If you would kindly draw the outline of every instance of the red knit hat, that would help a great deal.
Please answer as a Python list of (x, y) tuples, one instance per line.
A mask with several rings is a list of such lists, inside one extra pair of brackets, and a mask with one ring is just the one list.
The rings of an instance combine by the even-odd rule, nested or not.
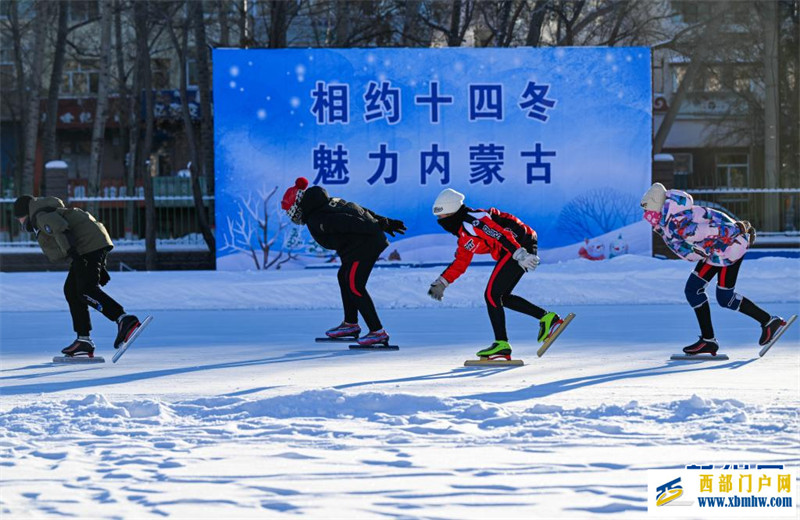
[(282, 209), (287, 211), (296, 203), (299, 193), (303, 191), (308, 187), (309, 180), (303, 177), (296, 178), (295, 185), (287, 189), (281, 202)]

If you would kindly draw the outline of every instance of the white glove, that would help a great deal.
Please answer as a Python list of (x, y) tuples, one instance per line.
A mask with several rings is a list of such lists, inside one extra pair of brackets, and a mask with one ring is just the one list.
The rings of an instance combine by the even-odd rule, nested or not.
[(443, 298), (444, 290), (450, 284), (443, 277), (439, 276), (430, 286), (428, 294), (432, 298), (440, 302)]
[(531, 254), (527, 252), (524, 248), (518, 248), (511, 257), (516, 260), (522, 269), (527, 272), (530, 272), (536, 269), (540, 262), (539, 257), (535, 254)]

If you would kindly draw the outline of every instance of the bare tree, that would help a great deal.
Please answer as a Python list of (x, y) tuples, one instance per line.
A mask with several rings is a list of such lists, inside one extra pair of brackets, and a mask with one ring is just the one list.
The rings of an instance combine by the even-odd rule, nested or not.
[[(32, 61), (29, 75), (24, 81), (25, 87), (28, 91), (26, 99), (26, 108), (23, 117), (24, 154), (20, 193), (33, 193), (35, 159), (40, 119), (40, 98), (42, 67), (43, 61), (41, 57), (44, 51), (46, 20), (47, 22), (46, 5), (42, 0), (37, 0), (31, 5), (35, 13), (33, 21), (33, 38)], [(19, 72), (22, 77), (24, 71), (20, 68)]]
[(440, 32), (444, 36), (448, 47), (457, 47), (462, 45), (466, 34), (472, 23), (476, 8), (477, 1), (471, 0), (454, 0), (450, 2), (443, 2), (439, 0), (430, 0), (423, 5), (422, 20), (434, 30)]
[(558, 218), (557, 225), (559, 231), (578, 241), (610, 232), (635, 222), (642, 216), (636, 197), (611, 188), (599, 188), (584, 193), (573, 199), (564, 206)]
[[(188, 166), (190, 173), (195, 210), (201, 231), (210, 253), (215, 253), (215, 238), (208, 223), (205, 212), (205, 204), (199, 180), (202, 175), (201, 161), (188, 102), (187, 71), (188, 42), (190, 30), (190, 20), (197, 19), (193, 16), (182, 18), (180, 42), (172, 25), (171, 14), (168, 21), (168, 32), (173, 44), (174, 49), (179, 58), (180, 71), (180, 92), (183, 122), (191, 157), (191, 161)], [(189, 11), (197, 9), (200, 3), (189, 4)]]
[(203, 152), (202, 171), (206, 179), (206, 184), (210, 192), (214, 193), (214, 143), (211, 98), (211, 90), (210, 67), (208, 55), (209, 50), (207, 44), (205, 24), (201, 2), (194, 2), (190, 11), (191, 20), (194, 29), (195, 47), (195, 56), (198, 74), (198, 91), (200, 99), (201, 122), (200, 127), (200, 141)]
[(50, 75), (45, 122), (43, 126), (42, 139), (45, 163), (58, 158), (56, 138), (56, 131), (58, 107), (58, 101), (62, 80), (62, 76), (68, 29), (67, 20), (68, 4), (61, 2), (50, 4), (58, 12), (57, 19), (57, 33), (53, 56), (53, 64)]
[[(156, 235), (156, 218), (153, 181), (153, 175), (155, 167), (155, 156), (151, 155), (154, 129), (154, 97), (152, 87), (152, 77), (149, 40), (150, 32), (150, 3), (146, 0), (140, 0), (133, 3), (134, 15), (134, 23), (136, 38), (136, 70), (137, 79), (135, 84), (145, 91), (145, 134), (144, 141), (137, 149), (136, 169), (143, 173), (145, 198), (145, 243), (146, 247), (145, 262), (147, 270), (155, 270), (157, 266)], [(136, 130), (138, 136), (138, 126)]]
[[(103, 0), (98, 4), (101, 12), (100, 33), (100, 67), (92, 136), (88, 180), (88, 194), (91, 198), (99, 196), (103, 165), (103, 158), (105, 139), (105, 130), (108, 111), (109, 95), (109, 81), (111, 65), (111, 54), (112, 50), (111, 43), (112, 8), (110, 0)], [(97, 214), (98, 202), (91, 202), (88, 207), (90, 213)]]

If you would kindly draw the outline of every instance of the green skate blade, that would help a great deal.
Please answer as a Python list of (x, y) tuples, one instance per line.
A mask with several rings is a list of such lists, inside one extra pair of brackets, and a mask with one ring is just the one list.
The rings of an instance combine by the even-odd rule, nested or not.
[(542, 357), (549, 348), (553, 343), (561, 334), (567, 327), (575, 317), (575, 313), (569, 313), (564, 319), (562, 324), (558, 328), (552, 336), (541, 346), (537, 352), (537, 357)]
[(487, 360), (480, 359), (476, 360), (469, 360), (465, 361), (464, 366), (467, 367), (471, 367), (504, 366), (524, 366), (524, 362), (520, 359), (504, 360), (505, 359), (497, 360)]
[(721, 354), (715, 356), (708, 354), (686, 355), (676, 355), (671, 355), (670, 360), (681, 361), (725, 361), (729, 359), (727, 355)]
[(104, 363), (105, 361), (103, 357), (97, 356), (90, 358), (87, 356), (77, 356), (73, 357), (65, 356), (54, 356), (53, 359), (53, 363), (74, 364), (83, 364)]

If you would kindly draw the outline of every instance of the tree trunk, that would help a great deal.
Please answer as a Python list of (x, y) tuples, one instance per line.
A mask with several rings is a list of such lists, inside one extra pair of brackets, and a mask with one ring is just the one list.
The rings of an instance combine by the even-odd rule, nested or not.
[(229, 47), (230, 28), (229, 30), (229, 0), (218, 0), (217, 7), (218, 7), (218, 11), (220, 30), (220, 47)]
[[(145, 261), (147, 270), (157, 270), (156, 231), (156, 217), (153, 184), (154, 158), (151, 154), (153, 137), (154, 117), (153, 109), (154, 99), (152, 88), (152, 76), (150, 60), (148, 18), (149, 1), (139, 0), (134, 5), (135, 28), (137, 45), (137, 65), (140, 69), (141, 86), (145, 93), (145, 135), (141, 150), (138, 154), (137, 170), (143, 173), (144, 181), (145, 203), (145, 237), (146, 250)], [(145, 164), (145, 158), (150, 162)]]
[[(97, 198), (100, 194), (100, 187), (103, 165), (103, 158), (105, 139), (105, 131), (109, 98), (109, 81), (111, 61), (111, 36), (112, 8), (110, 0), (101, 0), (99, 7), (101, 11), (100, 44), (101, 49), (98, 88), (93, 126), (88, 181), (88, 196)], [(90, 213), (97, 215), (99, 203), (94, 201), (87, 205)]]
[[(780, 110), (780, 102), (778, 89), (779, 77), (778, 55), (779, 51), (779, 29), (776, 3), (770, 0), (762, 1), (763, 16), (764, 52), (764, 79), (765, 83), (764, 118), (764, 172), (765, 188), (778, 188), (780, 183), (780, 122), (779, 118)], [(767, 195), (763, 218), (765, 231), (780, 231), (782, 227), (780, 223), (780, 200), (777, 194)]]
[(44, 160), (45, 164), (60, 157), (57, 147), (56, 134), (58, 107), (58, 101), (62, 77), (67, 37), (67, 4), (60, 3), (52, 4), (58, 11), (57, 33), (48, 93), (46, 118), (44, 124), (42, 140), (44, 153)]
[[(192, 190), (196, 214), (201, 231), (210, 253), (214, 254), (216, 250), (215, 245), (215, 237), (209, 226), (206, 216), (203, 195), (199, 180), (202, 175), (202, 168), (188, 102), (188, 95), (186, 65), (187, 60), (189, 24), (187, 23), (183, 26), (182, 39), (180, 44), (173, 29), (169, 27), (170, 34), (176, 54), (178, 55), (181, 68), (180, 79), (180, 92), (182, 112), (182, 116), (191, 158), (190, 167)], [(198, 4), (190, 5), (190, 9), (195, 9)]]
[(11, 17), (11, 29), (14, 48), (14, 53), (16, 88), (16, 101), (19, 117), (21, 124), (16, 133), (18, 146), (18, 157), (23, 159), (16, 162), (15, 168), (14, 183), (15, 192), (17, 196), (31, 193), (23, 191), (23, 186), (24, 158), (26, 156), (25, 125), (27, 119), (27, 96), (30, 94), (26, 92), (25, 87), (26, 82), (25, 75), (25, 70), (22, 57), (22, 38), (18, 11), (19, 3), (14, 1), (11, 5), (10, 19)]
[(462, 4), (462, 0), (454, 0), (452, 5), (449, 31), (447, 37), (447, 43), (449, 47), (461, 47), (460, 28)]
[[(25, 146), (25, 151), (22, 176), (21, 193), (31, 194), (34, 190), (34, 173), (40, 113), (40, 94), (42, 67), (42, 59), (32, 59), (31, 75), (26, 82), (29, 89), (27, 101), (27, 108), (23, 122)], [(33, 56), (38, 57), (42, 56), (44, 49), (45, 32), (46, 26), (45, 5), (40, 1), (32, 3), (35, 10), (35, 16), (33, 22), (33, 35), (34, 41)]]
[[(121, 18), (123, 6), (121, 0), (116, 0), (114, 16), (115, 34), (115, 54), (118, 79), (118, 85), (119, 97), (116, 109), (118, 111), (120, 140), (125, 171), (126, 197), (135, 196), (136, 146), (138, 142), (138, 118), (134, 117), (136, 103), (128, 88), (123, 49), (124, 44)], [(133, 227), (136, 208), (135, 203), (126, 201), (124, 215), (124, 237), (129, 240), (133, 239)], [(136, 86), (133, 92), (137, 92)]]
[[(196, 59), (198, 74), (198, 90), (200, 101), (201, 122), (200, 127), (200, 135), (202, 152), (202, 172), (206, 179), (206, 184), (208, 192), (214, 194), (214, 146), (213, 125), (211, 101), (211, 83), (207, 41), (202, 6), (202, 2), (193, 2), (191, 11), (194, 30)], [(201, 167), (199, 162), (197, 168)]]
[(535, 3), (528, 26), (528, 31), (525, 45), (531, 47), (538, 47), (541, 39), (541, 32), (547, 10), (548, 0), (537, 0)]
[(271, 0), (269, 4), (270, 10), (269, 48), (285, 48), (287, 44), (288, 18), (288, 3), (282, 0)]

